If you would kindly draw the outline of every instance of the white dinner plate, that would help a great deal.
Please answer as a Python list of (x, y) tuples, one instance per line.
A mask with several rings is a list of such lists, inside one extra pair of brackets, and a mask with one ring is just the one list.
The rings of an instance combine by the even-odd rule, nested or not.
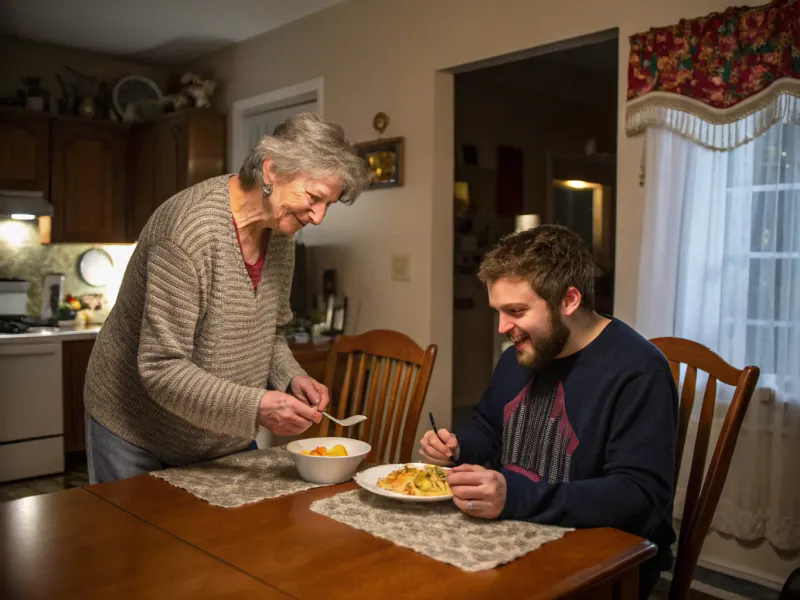
[(406, 502), (426, 503), (446, 501), (452, 499), (452, 494), (437, 496), (413, 496), (402, 494), (378, 487), (377, 481), (395, 470), (400, 469), (407, 465), (419, 468), (425, 468), (425, 463), (404, 463), (400, 464), (383, 465), (370, 468), (356, 474), (353, 478), (357, 484), (366, 490), (378, 495)]

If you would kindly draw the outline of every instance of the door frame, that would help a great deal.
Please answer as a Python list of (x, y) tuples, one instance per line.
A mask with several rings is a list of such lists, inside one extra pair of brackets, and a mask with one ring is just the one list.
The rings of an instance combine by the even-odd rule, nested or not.
[(229, 170), (238, 171), (249, 149), (243, 149), (244, 137), (244, 119), (254, 113), (282, 108), (295, 104), (315, 101), (317, 106), (316, 112), (319, 116), (324, 118), (324, 77), (318, 77), (306, 81), (233, 102), (231, 110), (231, 140), (228, 159), (229, 165)]

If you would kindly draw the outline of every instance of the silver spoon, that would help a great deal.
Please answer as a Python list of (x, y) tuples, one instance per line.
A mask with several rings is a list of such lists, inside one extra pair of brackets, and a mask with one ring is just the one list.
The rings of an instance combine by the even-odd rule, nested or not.
[(347, 427), (357, 424), (366, 420), (368, 418), (363, 415), (356, 415), (340, 420), (332, 416), (326, 412), (322, 412), (322, 414), (339, 425)]

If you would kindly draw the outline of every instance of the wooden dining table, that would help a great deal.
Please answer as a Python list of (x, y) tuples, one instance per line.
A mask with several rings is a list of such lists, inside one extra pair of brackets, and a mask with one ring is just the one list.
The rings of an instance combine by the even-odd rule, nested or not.
[(193, 598), (399, 599), (542, 598), (567, 598), (633, 600), (638, 596), (638, 566), (657, 552), (654, 545), (640, 538), (612, 529), (576, 530), (510, 563), (491, 570), (469, 573), (310, 511), (311, 502), (356, 488), (354, 482), (319, 488), (230, 509), (215, 507), (153, 476), (139, 477), (18, 500), (0, 505), (0, 598), (11, 600), (45, 599), (171, 599)]

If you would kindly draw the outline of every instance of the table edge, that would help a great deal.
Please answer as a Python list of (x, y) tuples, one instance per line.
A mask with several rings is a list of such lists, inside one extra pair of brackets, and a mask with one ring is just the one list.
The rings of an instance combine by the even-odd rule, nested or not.
[[(640, 540), (637, 544), (626, 549), (617, 555), (595, 564), (588, 569), (572, 575), (562, 580), (557, 584), (553, 586), (554, 598), (560, 598), (581, 589), (589, 589), (605, 582), (612, 581), (622, 573), (632, 568), (638, 568), (639, 565), (652, 558), (657, 554), (657, 546), (648, 540), (634, 536)], [(598, 530), (618, 531), (611, 528), (592, 528)]]
[(271, 582), (227, 560), (208, 550), (203, 548), (147, 519), (116, 503), (91, 489), (92, 485), (87, 485), (79, 488), (72, 488), (58, 493), (79, 490), (93, 497), (145, 525), (169, 537), (191, 549), (200, 553), (228, 568), (238, 572), (252, 579), (262, 585), (291, 599), (295, 596)]

